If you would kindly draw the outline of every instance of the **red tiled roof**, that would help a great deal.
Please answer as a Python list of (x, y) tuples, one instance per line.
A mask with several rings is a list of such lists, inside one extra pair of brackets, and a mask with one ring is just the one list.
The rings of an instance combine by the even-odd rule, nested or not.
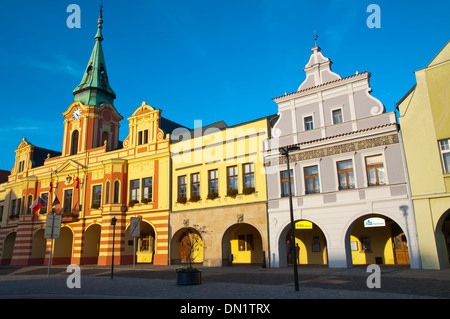
[(364, 71), (364, 72), (356, 74), (343, 78), (331, 81), (315, 86), (298, 91), (293, 92), (291, 93), (276, 97), (271, 100), (274, 100), (283, 97), (310, 90), (320, 87), (328, 85), (336, 82), (341, 81), (357, 76), (368, 73), (370, 77), (370, 72), (366, 71)]

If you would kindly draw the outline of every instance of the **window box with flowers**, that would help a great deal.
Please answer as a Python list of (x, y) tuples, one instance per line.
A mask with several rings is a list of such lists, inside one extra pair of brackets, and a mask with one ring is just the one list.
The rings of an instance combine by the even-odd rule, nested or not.
[(238, 190), (236, 189), (231, 189), (227, 191), (227, 196), (234, 198), (236, 198), (237, 194), (238, 194)]
[(192, 195), (190, 199), (190, 202), (196, 202), (200, 201), (201, 197), (198, 195)]
[(182, 204), (186, 204), (187, 200), (187, 198), (185, 197), (178, 197), (177, 199), (177, 203)]
[(139, 201), (137, 200), (130, 200), (128, 205), (129, 207), (133, 207), (134, 205), (139, 203)]
[(62, 216), (62, 222), (66, 222), (65, 223), (69, 222), (73, 222), (78, 220), (79, 216), (80, 215), (76, 215), (72, 213), (63, 213)]
[(219, 197), (218, 193), (216, 192), (212, 192), (214, 193), (209, 193), (207, 196), (207, 197), (209, 200), (213, 200)]
[(93, 204), (90, 206), (92, 207), (90, 208), (95, 210), (100, 208), (100, 205), (98, 204)]
[(255, 193), (255, 188), (253, 187), (245, 187), (247, 188), (243, 188), (243, 194), (245, 195), (249, 195), (253, 193)]
[(141, 203), (145, 204), (149, 204), (147, 203), (151, 202), (151, 200), (147, 198), (143, 198), (141, 201)]

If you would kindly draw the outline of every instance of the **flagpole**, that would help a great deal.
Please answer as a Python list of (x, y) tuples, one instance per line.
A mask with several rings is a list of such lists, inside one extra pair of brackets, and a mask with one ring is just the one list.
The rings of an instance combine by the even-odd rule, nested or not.
[(77, 176), (76, 185), (78, 196), (78, 216), (80, 216), (80, 187), (79, 183), (80, 185), (79, 176), (79, 165), (77, 162)]
[[(47, 277), (49, 277), (50, 268), (52, 255), (53, 247), (53, 243), (54, 241), (53, 236), (54, 226), (55, 216), (52, 211), (52, 176), (53, 170), (51, 170), (51, 178), (50, 183), (51, 187), (50, 192), (50, 212), (53, 214), (52, 221), (51, 239), (51, 248), (49, 258), (48, 266)], [(48, 203), (47, 204), (48, 206)]]

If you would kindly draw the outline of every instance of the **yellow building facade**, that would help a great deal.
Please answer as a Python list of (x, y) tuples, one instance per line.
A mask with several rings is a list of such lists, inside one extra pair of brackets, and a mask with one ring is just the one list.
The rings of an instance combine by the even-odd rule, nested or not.
[(450, 41), (426, 67), (415, 72), (416, 85), (396, 104), (400, 114), (399, 118), (409, 176), (411, 192), (415, 212), (422, 266), (425, 269), (440, 269), (449, 267), (450, 245), (450, 140), (450, 95)]
[(195, 236), (197, 240), (197, 252), (193, 260), (206, 266), (216, 266), (236, 264), (264, 264), (268, 259), (268, 246), (266, 181), (262, 156), (263, 141), (269, 137), (272, 117), (268, 117), (229, 127), (222, 121), (211, 125), (191, 130), (174, 131), (172, 135), (171, 153), (172, 161), (172, 209), (170, 214), (171, 238), (171, 250), (170, 255), (171, 263), (182, 263), (186, 261), (185, 242), (187, 236)]

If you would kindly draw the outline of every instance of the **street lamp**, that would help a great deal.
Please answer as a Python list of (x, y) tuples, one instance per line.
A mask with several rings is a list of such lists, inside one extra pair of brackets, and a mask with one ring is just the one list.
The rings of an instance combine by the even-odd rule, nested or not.
[(289, 151), (296, 151), (301, 149), (297, 146), (287, 146), (279, 148), (280, 154), (285, 155), (287, 163), (288, 181), (289, 203), (290, 211), (291, 229), (291, 233), (292, 251), (294, 262), (294, 277), (295, 291), (299, 290), (298, 276), (297, 263), (297, 259), (295, 245), (295, 228), (293, 211), (292, 194), (291, 181), (290, 172), (290, 168)]
[(112, 255), (111, 272), (111, 279), (113, 279), (114, 261), (114, 250), (115, 232), (115, 228), (117, 220), (116, 216), (111, 219), (111, 224), (109, 225), (113, 226), (113, 236), (112, 251)]

